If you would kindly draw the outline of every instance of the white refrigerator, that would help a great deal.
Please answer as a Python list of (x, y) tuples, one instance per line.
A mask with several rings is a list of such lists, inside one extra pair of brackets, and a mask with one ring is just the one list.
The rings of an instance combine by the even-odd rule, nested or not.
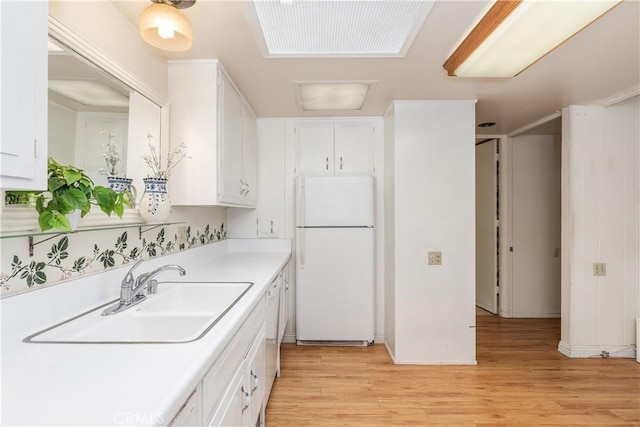
[(363, 176), (343, 177), (297, 177), (296, 185), (296, 337), (299, 344), (319, 341), (372, 343), (374, 338), (374, 186), (373, 177)]

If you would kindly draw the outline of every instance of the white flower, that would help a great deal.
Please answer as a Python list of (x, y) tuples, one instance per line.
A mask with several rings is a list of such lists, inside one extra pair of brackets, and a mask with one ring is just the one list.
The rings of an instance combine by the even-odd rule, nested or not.
[(112, 139), (116, 138), (114, 133), (108, 133), (107, 130), (104, 130), (99, 133), (107, 136), (107, 143), (103, 144), (102, 145), (105, 150), (106, 151), (102, 154), (105, 160), (107, 166), (107, 170), (101, 169), (101, 173), (105, 173), (111, 176), (117, 176), (118, 172), (117, 169), (117, 165), (120, 160), (119, 154), (116, 146)]
[(183, 142), (176, 147), (169, 155), (165, 168), (163, 168), (156, 147), (151, 142), (153, 136), (150, 132), (147, 136), (150, 151), (150, 155), (146, 155), (142, 157), (145, 162), (152, 172), (150, 176), (154, 178), (168, 179), (173, 168), (185, 158), (190, 158), (186, 153), (186, 144)]

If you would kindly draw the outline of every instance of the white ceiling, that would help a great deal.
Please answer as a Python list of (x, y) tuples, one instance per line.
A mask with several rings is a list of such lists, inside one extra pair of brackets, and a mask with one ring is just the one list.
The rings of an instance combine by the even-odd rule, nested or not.
[[(250, 23), (246, 5), (241, 1), (198, 0), (194, 6), (183, 11), (192, 24), (194, 33), (193, 49), (186, 52), (165, 52), (167, 59), (218, 58), (222, 63), (258, 117), (292, 117), (346, 115), (382, 116), (393, 100), (477, 99), (477, 122), (494, 121), (498, 126), (478, 130), (478, 134), (507, 134), (553, 114), (563, 107), (574, 104), (598, 103), (615, 97), (638, 92), (640, 85), (640, 0), (627, 0), (513, 79), (465, 79), (447, 77), (442, 65), (480, 15), (489, 6), (486, 0), (466, 1), (437, 0), (404, 58), (264, 58)], [(374, 80), (378, 82), (363, 111), (338, 113), (301, 112), (296, 102), (293, 81), (336, 81), (341, 80)], [(151, 2), (147, 0), (112, 0), (118, 9), (136, 26), (139, 13)]]

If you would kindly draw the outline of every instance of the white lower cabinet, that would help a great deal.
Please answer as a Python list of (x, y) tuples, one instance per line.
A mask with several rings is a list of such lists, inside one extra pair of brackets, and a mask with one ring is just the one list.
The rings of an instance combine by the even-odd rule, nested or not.
[(264, 424), (263, 418), (264, 408), (263, 400), (264, 394), (264, 361), (265, 335), (263, 327), (258, 334), (251, 348), (242, 361), (240, 368), (236, 373), (213, 416), (207, 426), (227, 426), (231, 427), (244, 426), (260, 426)]
[(265, 312), (266, 300), (262, 298), (238, 331), (189, 397), (169, 425), (174, 426), (241, 426), (260, 427), (264, 426), (265, 394)]

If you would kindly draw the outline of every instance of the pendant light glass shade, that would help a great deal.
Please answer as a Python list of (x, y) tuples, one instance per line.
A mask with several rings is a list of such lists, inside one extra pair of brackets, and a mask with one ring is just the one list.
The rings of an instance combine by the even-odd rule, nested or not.
[(164, 50), (175, 51), (183, 51), (191, 48), (193, 36), (191, 25), (185, 16), (174, 6), (162, 3), (153, 3), (146, 8), (140, 16), (139, 23), (140, 35), (147, 43), (153, 46)]

